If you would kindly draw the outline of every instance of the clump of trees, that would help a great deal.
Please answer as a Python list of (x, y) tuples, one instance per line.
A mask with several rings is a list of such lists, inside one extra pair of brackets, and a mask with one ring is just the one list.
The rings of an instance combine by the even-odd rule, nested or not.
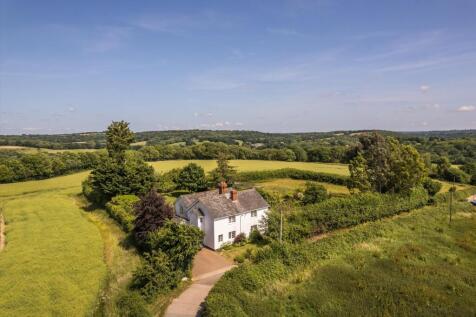
[[(451, 182), (465, 183), (469, 183), (471, 180), (471, 176), (463, 170), (456, 167), (452, 167), (451, 163), (447, 157), (441, 157), (437, 162), (435, 172), (435, 177), (444, 180)], [(471, 172), (470, 164), (468, 164), (468, 170)]]
[(228, 186), (233, 186), (237, 173), (235, 168), (229, 164), (228, 156), (224, 153), (220, 153), (217, 160), (217, 168), (216, 168), (210, 172), (210, 179), (213, 184), (217, 184), (223, 181), (227, 183)]
[(178, 176), (178, 182), (177, 184), (179, 189), (187, 190), (193, 192), (203, 191), (203, 190), (207, 189), (207, 181), (204, 169), (200, 166), (194, 163), (190, 163), (181, 170)]
[(127, 122), (121, 121), (117, 122), (113, 122), (108, 128), (106, 133), (107, 137), (107, 154), (109, 155), (99, 162), (83, 185), (83, 190), (87, 198), (93, 199), (95, 203), (104, 204), (115, 196), (129, 194), (142, 195), (148, 192), (152, 187), (155, 180), (153, 168), (145, 163), (141, 157), (133, 154), (127, 156), (126, 151), (133, 139), (133, 134), (130, 130)]
[(372, 134), (361, 137), (359, 146), (356, 157), (351, 161), (349, 166), (350, 174), (350, 181), (348, 187), (352, 190), (357, 189), (361, 191), (372, 191), (382, 193), (390, 192), (395, 193), (407, 191), (421, 184), (426, 176), (428, 172), (424, 161), (418, 152), (413, 146), (402, 144), (394, 138), (390, 137), (385, 138), (381, 135), (373, 132)]

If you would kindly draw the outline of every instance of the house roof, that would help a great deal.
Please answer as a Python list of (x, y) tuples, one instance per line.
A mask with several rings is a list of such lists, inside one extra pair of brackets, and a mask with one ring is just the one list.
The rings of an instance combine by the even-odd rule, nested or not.
[(206, 207), (213, 218), (219, 218), (243, 213), (258, 209), (267, 208), (269, 205), (259, 193), (254, 188), (246, 190), (238, 191), (237, 198), (234, 202), (229, 198), (229, 194), (219, 194), (218, 190), (207, 191), (179, 196), (185, 209), (190, 209), (199, 202)]

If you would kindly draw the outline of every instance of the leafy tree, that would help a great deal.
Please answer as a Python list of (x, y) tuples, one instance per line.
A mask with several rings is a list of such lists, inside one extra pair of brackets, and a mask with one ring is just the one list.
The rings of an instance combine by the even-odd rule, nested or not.
[(223, 181), (224, 181), (230, 186), (234, 185), (234, 181), (236, 174), (236, 169), (232, 166), (230, 166), (229, 161), (226, 154), (220, 153), (217, 160), (217, 168), (211, 171), (210, 174), (213, 185), (215, 185)]
[(147, 246), (148, 238), (149, 234), (161, 228), (166, 222), (168, 220), (172, 218), (174, 214), (172, 207), (168, 204), (166, 202), (163, 196), (157, 194), (156, 190), (151, 190), (144, 196), (141, 199), (135, 206), (135, 210), (136, 218), (134, 222), (134, 236), (139, 246), (143, 248)]
[(109, 124), (106, 134), (106, 146), (109, 156), (119, 163), (123, 163), (126, 158), (125, 153), (126, 151), (134, 140), (134, 136), (132, 132), (129, 128), (129, 123), (122, 121), (114, 122), (114, 120), (110, 126)]
[(144, 253), (144, 261), (140, 267), (134, 272), (131, 287), (140, 291), (141, 294), (146, 298), (150, 300), (159, 292), (165, 292), (176, 287), (180, 281), (182, 276), (182, 272), (174, 270), (174, 265), (168, 256), (164, 252), (155, 250), (150, 253)]
[(441, 158), (437, 161), (436, 172), (437, 176), (442, 179), (445, 179), (448, 172), (451, 167), (451, 164), (448, 158), (446, 157), (439, 157)]
[(326, 188), (323, 186), (319, 184), (312, 182), (307, 182), (305, 186), (305, 189), (303, 194), (303, 198), (302, 200), (303, 204), (312, 204), (321, 202), (328, 198), (328, 194)]
[(178, 223), (168, 220), (161, 229), (150, 234), (148, 243), (151, 250), (159, 250), (167, 254), (175, 270), (179, 270), (186, 274), (191, 269), (193, 258), (200, 249), (204, 234), (199, 228), (192, 226)]
[(207, 187), (207, 182), (205, 177), (205, 173), (202, 167), (194, 163), (190, 163), (182, 169), (179, 175), (178, 183), (178, 187), (192, 192), (204, 191)]
[(422, 185), (431, 197), (435, 195), (441, 190), (442, 186), (442, 185), (440, 182), (432, 180), (433, 179), (426, 177), (428, 178), (425, 178)]
[(356, 156), (351, 162), (349, 168), (351, 176), (349, 186), (352, 189), (357, 188), (361, 191), (392, 192), (399, 192), (406, 191), (422, 183), (423, 179), (427, 174), (427, 170), (424, 161), (415, 148), (410, 145), (402, 144), (392, 137), (386, 138), (376, 133), (367, 136), (361, 137), (360, 142), (360, 146)]

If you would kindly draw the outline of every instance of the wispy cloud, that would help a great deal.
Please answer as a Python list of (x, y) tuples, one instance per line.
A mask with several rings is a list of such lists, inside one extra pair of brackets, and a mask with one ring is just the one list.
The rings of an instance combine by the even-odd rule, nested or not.
[(107, 26), (105, 27), (99, 27), (94, 33), (92, 39), (88, 39), (85, 44), (84, 50), (87, 52), (98, 53), (104, 53), (122, 46), (131, 33), (131, 27), (125, 27)]
[(266, 30), (268, 33), (273, 34), (284, 36), (303, 37), (308, 37), (310, 36), (290, 28), (276, 28), (268, 27)]
[(470, 105), (463, 105), (465, 106), (461, 106), (455, 110), (458, 112), (472, 112), (476, 111), (476, 106)]

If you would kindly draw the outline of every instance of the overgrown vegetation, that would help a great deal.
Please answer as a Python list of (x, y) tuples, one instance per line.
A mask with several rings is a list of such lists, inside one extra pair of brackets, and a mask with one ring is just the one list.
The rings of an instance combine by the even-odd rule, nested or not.
[(473, 316), (476, 312), (476, 279), (476, 214), (474, 208), (464, 200), (472, 191), (457, 192), (456, 212), (452, 226), (448, 225), (447, 194), (436, 196), (438, 205), (430, 206), (400, 217), (368, 223), (349, 230), (338, 232), (327, 238), (314, 242), (305, 241), (297, 244), (272, 244), (254, 252), (251, 259), (225, 275), (215, 286), (206, 300), (206, 316), (249, 316), (318, 315), (331, 316), (348, 315), (350, 311), (355, 316), (409, 315), (448, 316)]

